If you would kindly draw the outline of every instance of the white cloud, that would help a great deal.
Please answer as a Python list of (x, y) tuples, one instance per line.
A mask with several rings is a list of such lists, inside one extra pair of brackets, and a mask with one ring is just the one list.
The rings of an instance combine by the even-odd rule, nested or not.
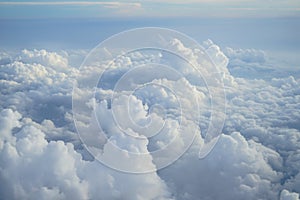
[(266, 57), (265, 52), (261, 50), (249, 49), (238, 49), (226, 48), (225, 51), (226, 55), (232, 60), (238, 59), (242, 61), (247, 62), (263, 63), (266, 61)]
[(40, 2), (36, 1), (25, 1), (19, 2), (21, 1), (17, 2), (0, 2), (0, 5), (5, 5), (24, 6), (65, 6), (69, 5), (74, 6), (96, 6), (98, 5), (103, 6), (109, 8), (131, 7), (135, 7), (137, 8), (141, 7), (141, 3), (135, 2), (125, 2), (109, 1), (105, 2), (89, 1), (44, 1)]
[(300, 77), (296, 67), (290, 64), (287, 64), (287, 60), (292, 58), (285, 58), (285, 61), (279, 61), (277, 53), (260, 50), (254, 49), (237, 49), (228, 47), (224, 49), (224, 54), (229, 58), (228, 69), (232, 75), (236, 77), (240, 77), (246, 79), (260, 79), (269, 80), (273, 78), (278, 78), (282, 79), (292, 75), (296, 78), (296, 77)]
[(64, 57), (54, 52), (48, 52), (45, 50), (39, 50), (33, 49), (35, 50), (31, 51), (24, 49), (19, 56), (19, 60), (24, 63), (28, 63), (32, 64), (34, 63), (38, 63), (42, 65), (51, 67), (55, 69), (56, 71), (65, 70), (68, 66), (68, 60)]
[(290, 191), (284, 189), (284, 191), (283, 189), (280, 195), (280, 200), (299, 200), (299, 194), (291, 192), (288, 192)]
[[(0, 166), (1, 192), (2, 197), (9, 199), (36, 199), (38, 198), (49, 199), (53, 198), (58, 199), (121, 199), (166, 199), (169, 195), (166, 186), (156, 173), (153, 173), (141, 175), (125, 174), (107, 168), (95, 161), (84, 161), (79, 153), (76, 152), (72, 144), (61, 141), (46, 141), (44, 133), (32, 125), (20, 122), (20, 114), (9, 110), (3, 110), (1, 113), (0, 124), (12, 124), (1, 130)], [(22, 124), (21, 128), (12, 137), (12, 131), (18, 124)], [(8, 134), (11, 138), (10, 141), (6, 139)], [(140, 163), (130, 163), (134, 165)], [(117, 158), (113, 158), (119, 161), (121, 161)]]
[(201, 197), (205, 199), (251, 199), (255, 198), (276, 199), (277, 193), (273, 187), (272, 183), (280, 181), (281, 174), (272, 169), (268, 163), (268, 159), (272, 158), (281, 164), (281, 159), (278, 153), (252, 141), (246, 141), (244, 137), (239, 133), (235, 132), (230, 135), (222, 135), (219, 141), (211, 153), (205, 159), (201, 160), (197, 159), (197, 148), (194, 147), (175, 164), (161, 171), (161, 176), (170, 186), (172, 191), (176, 191), (176, 195), (178, 199), (195, 199)]
[[(220, 139), (211, 153), (204, 159), (198, 160), (199, 146), (204, 143), (202, 137), (197, 137), (194, 143), (184, 156), (168, 167), (158, 171), (146, 174), (126, 174), (111, 169), (92, 159), (89, 153), (83, 149), (73, 125), (71, 114), (71, 100), (72, 84), (75, 78), (82, 75), (76, 67), (72, 67), (78, 53), (58, 53), (41, 50), (24, 50), (15, 56), (7, 53), (0, 54), (0, 108), (0, 193), (7, 199), (168, 199), (279, 199), (299, 199), (300, 174), (299, 170), (300, 128), (298, 123), (300, 119), (300, 80), (293, 77), (277, 78), (262, 80), (253, 80), (234, 77), (226, 67), (228, 62), (236, 62), (241, 66), (240, 73), (246, 73), (243, 68), (247, 64), (256, 66), (267, 65), (268, 60), (263, 52), (257, 50), (227, 49), (224, 55), (218, 46), (211, 41), (206, 41), (204, 45), (209, 56), (215, 60), (219, 70), (223, 73), (223, 79), (226, 84), (227, 100), (227, 119)], [(116, 94), (117, 112), (126, 115), (126, 110), (122, 110), (122, 103), (127, 102), (131, 109), (132, 119), (119, 117), (123, 129), (130, 129), (130, 135), (138, 135), (140, 127), (147, 124), (149, 117), (155, 122), (152, 131), (159, 127), (165, 113), (169, 117), (162, 132), (155, 137), (138, 141), (128, 137), (117, 127), (112, 115), (109, 99), (116, 82), (129, 68), (133, 64), (142, 64), (151, 60), (165, 62), (168, 55), (144, 51), (145, 55), (136, 53), (125, 56), (116, 62), (114, 67), (105, 74), (104, 80), (110, 82), (103, 88), (98, 88), (95, 97), (87, 106), (94, 107), (106, 135), (99, 135), (98, 141), (92, 136), (88, 144), (96, 146), (110, 162), (121, 164), (130, 168), (152, 168), (163, 159), (171, 156), (181, 149), (186, 140), (187, 133), (196, 130), (197, 136), (204, 132), (209, 118), (207, 92), (193, 74), (193, 70), (187, 70), (182, 63), (172, 60), (171, 64), (191, 79), (154, 79), (153, 83), (165, 85), (169, 89), (151, 86), (135, 92), (136, 97), (129, 100), (126, 92)], [(122, 147), (124, 155), (128, 152), (140, 152), (147, 153), (152, 150), (161, 148), (177, 134), (179, 136), (170, 150), (160, 157), (153, 158), (149, 154), (142, 159), (126, 158), (126, 156), (115, 156), (113, 145)], [(196, 62), (195, 51), (182, 46), (179, 41), (173, 41), (173, 45)], [(177, 120), (178, 112), (177, 96), (185, 103), (183, 108), (187, 111), (182, 124)], [(99, 129), (95, 115), (85, 134), (93, 133)], [(140, 72), (135, 71), (136, 78), (131, 83), (137, 85), (142, 78)], [(195, 108), (196, 99), (201, 103), (201, 116)], [(150, 109), (157, 102), (166, 109), (162, 112), (160, 107)], [(81, 91), (80, 95), (88, 95), (88, 91)], [(161, 70), (161, 74), (168, 72)]]

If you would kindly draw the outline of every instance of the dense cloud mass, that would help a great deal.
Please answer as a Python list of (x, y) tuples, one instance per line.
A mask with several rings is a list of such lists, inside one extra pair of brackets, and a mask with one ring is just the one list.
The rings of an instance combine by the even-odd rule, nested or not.
[(299, 78), (298, 67), (287, 65), (286, 61), (289, 59), (287, 58), (281, 61), (277, 54), (272, 52), (266, 53), (265, 51), (253, 49), (235, 49), (227, 47), (227, 48), (223, 49), (225, 55), (229, 58), (229, 62), (227, 67), (230, 71), (233, 76), (236, 77), (248, 79), (259, 79), (270, 80), (274, 78), (286, 78), (292, 75)]
[[(116, 60), (99, 81), (103, 85), (95, 90), (95, 96), (85, 105), (96, 112), (87, 126), (83, 123), (85, 139), (94, 150), (88, 153), (78, 136), (72, 117), (72, 90), (74, 82), (78, 77), (85, 76), (74, 63), (78, 61), (80, 56), (87, 54), (83, 51), (53, 52), (42, 50), (25, 50), (13, 53), (0, 52), (0, 109), (0, 199), (166, 199), (201, 199), (205, 200), (222, 199), (266, 199), (299, 200), (300, 183), (300, 80), (291, 75), (278, 78), (276, 66), (270, 66), (266, 54), (259, 50), (248, 50), (227, 48), (223, 51), (209, 39), (202, 44), (222, 74), (222, 79), (225, 85), (227, 109), (223, 132), (213, 150), (204, 159), (198, 159), (199, 147), (204, 143), (203, 134), (207, 128), (210, 117), (208, 110), (210, 103), (204, 84), (194, 71), (175, 59), (169, 60), (171, 55), (149, 51), (130, 53)], [(143, 64), (149, 61), (168, 63), (187, 76), (183, 77), (163, 77), (169, 72), (162, 70), (154, 78), (149, 76), (152, 67), (141, 70), (131, 71), (130, 85), (124, 85), (116, 81), (128, 71), (133, 64)], [(138, 174), (126, 173), (110, 168), (93, 158), (90, 153), (100, 155), (108, 163), (120, 165), (125, 169), (151, 169), (157, 167), (159, 163), (183, 150), (192, 132), (196, 135), (192, 145), (183, 155), (171, 165), (153, 172)], [(197, 61), (196, 50), (187, 48), (178, 39), (170, 42), (171, 46), (189, 57), (191, 61)], [(139, 85), (141, 77), (150, 79), (154, 84), (141, 87), (134, 92), (134, 96), (128, 95), (126, 86)], [(170, 140), (174, 142), (167, 152), (162, 152), (159, 157), (151, 157), (149, 152), (165, 147)], [(142, 153), (146, 155), (141, 159), (133, 157), (130, 153)], [(99, 124), (104, 131), (96, 137), (91, 133), (97, 132)], [(200, 113), (195, 109), (196, 101), (201, 105)], [(79, 91), (82, 96), (89, 96), (89, 91)], [(114, 92), (115, 98), (113, 102), (108, 99)], [(159, 135), (152, 136), (161, 127)], [(116, 146), (122, 149), (121, 153), (116, 150)], [(149, 129), (140, 128), (150, 124)], [(130, 108), (124, 110), (124, 103)], [(115, 92), (117, 86), (122, 89)], [(186, 114), (179, 118), (181, 112)], [(129, 112), (131, 119), (127, 118)]]

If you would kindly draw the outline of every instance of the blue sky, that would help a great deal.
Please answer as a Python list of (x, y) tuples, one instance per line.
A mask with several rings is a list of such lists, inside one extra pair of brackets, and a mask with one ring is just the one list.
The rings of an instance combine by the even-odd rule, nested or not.
[(189, 0), (183, 1), (175, 0), (113, 1), (65, 1), (46, 1), (6, 1), (0, 0), (0, 48), (5, 49), (41, 48), (52, 49), (85, 48), (90, 49), (106, 38), (121, 31), (139, 27), (154, 26), (174, 29), (189, 35), (200, 42), (210, 38), (222, 47), (247, 48), (252, 48), (270, 51), (276, 56), (288, 61), (293, 61), (293, 65), (298, 65), (297, 55), (300, 51), (300, 40), (299, 36), (300, 26), (300, 0), (271, 0), (267, 1), (251, 0)]
[(162, 0), (126, 1), (62, 1), (33, 1), (0, 1), (0, 18), (66, 18), (77, 18), (86, 17), (90, 18), (99, 17), (134, 17), (138, 16), (147, 17), (171, 17), (175, 16), (190, 17), (292, 17), (299, 16), (300, 12), (300, 4), (299, 0), (271, 0), (267, 1), (253, 0), (190, 0), (183, 1), (175, 0)]

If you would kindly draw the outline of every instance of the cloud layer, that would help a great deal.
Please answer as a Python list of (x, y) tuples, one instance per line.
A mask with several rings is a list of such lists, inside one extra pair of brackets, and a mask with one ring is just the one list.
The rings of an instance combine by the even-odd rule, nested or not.
[[(24, 50), (15, 54), (0, 53), (0, 85), (1, 89), (0, 104), (0, 198), (6, 199), (200, 199), (299, 199), (300, 187), (300, 130), (300, 81), (291, 76), (280, 78), (267, 79), (247, 77), (245, 67), (251, 70), (254, 62), (256, 66), (268, 65), (265, 53), (257, 50), (226, 49), (224, 54), (217, 45), (207, 40), (203, 45), (210, 56), (216, 60), (216, 64), (222, 71), (226, 89), (227, 105), (227, 116), (222, 135), (212, 152), (205, 159), (198, 159), (199, 148), (204, 142), (201, 136), (207, 129), (210, 113), (206, 111), (210, 104), (201, 81), (185, 68), (177, 68), (188, 75), (189, 79), (169, 79), (157, 78), (153, 83), (167, 85), (168, 89), (153, 85), (142, 88), (134, 93), (135, 97), (128, 99), (128, 94), (119, 92), (113, 103), (108, 101), (118, 78), (128, 70), (132, 63), (142, 64), (146, 60), (167, 61), (170, 55), (150, 52), (128, 54), (116, 61), (114, 67), (107, 71), (103, 79), (108, 84), (98, 88), (95, 97), (87, 104), (97, 111), (88, 126), (86, 135), (97, 131), (99, 120), (106, 135), (99, 135), (97, 141), (92, 134), (90, 144), (94, 144), (95, 152), (99, 152), (111, 162), (130, 167), (143, 168), (156, 166), (161, 160), (180, 150), (187, 139), (188, 133), (196, 130), (197, 135), (190, 149), (172, 165), (158, 171), (144, 174), (128, 174), (111, 169), (93, 159), (83, 146), (77, 135), (72, 119), (71, 97), (74, 80), (83, 75), (73, 64), (78, 52), (49, 52), (45, 50)], [(161, 157), (152, 158), (147, 152), (161, 148), (173, 139), (175, 145)], [(174, 89), (184, 103), (187, 114), (180, 124), (177, 118), (179, 112)], [(194, 53), (195, 49), (188, 49), (179, 41), (173, 41), (169, 44), (190, 56), (190, 60), (196, 59)], [(169, 117), (161, 133), (150, 139), (145, 138), (159, 127), (165, 116)], [(150, 118), (155, 126), (143, 135), (138, 135), (140, 127), (148, 123)], [(122, 110), (124, 102), (128, 103), (133, 122), (122, 116), (126, 110)], [(129, 152), (147, 153), (143, 160), (128, 156), (124, 159)], [(193, 107), (196, 99), (201, 103), (203, 112), (197, 113)], [(127, 129), (132, 136), (140, 136), (142, 140), (131, 139), (119, 129)], [(138, 84), (140, 72), (135, 70), (135, 78), (131, 84)], [(111, 108), (112, 104), (121, 118), (115, 119)], [(236, 72), (243, 76), (235, 77), (232, 66), (241, 66)], [(115, 146), (123, 148), (122, 155), (115, 152)], [(173, 60), (172, 66), (182, 66), (180, 62)], [(261, 68), (256, 68), (257, 73), (266, 73)], [(88, 95), (88, 91), (82, 91), (82, 95)], [(155, 107), (159, 103), (162, 107)], [(200, 120), (198, 124), (196, 118)]]

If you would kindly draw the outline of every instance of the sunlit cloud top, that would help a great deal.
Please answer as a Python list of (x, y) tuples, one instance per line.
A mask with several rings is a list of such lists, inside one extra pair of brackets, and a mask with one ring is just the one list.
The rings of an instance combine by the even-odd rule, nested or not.
[(284, 1), (278, 0), (263, 1), (253, 0), (187, 0), (169, 0), (119, 1), (0, 1), (0, 18), (60, 18), (101, 17), (135, 17), (139, 16), (146, 17), (189, 17), (193, 16), (200, 17), (283, 17), (300, 16), (300, 0), (288, 0)]

